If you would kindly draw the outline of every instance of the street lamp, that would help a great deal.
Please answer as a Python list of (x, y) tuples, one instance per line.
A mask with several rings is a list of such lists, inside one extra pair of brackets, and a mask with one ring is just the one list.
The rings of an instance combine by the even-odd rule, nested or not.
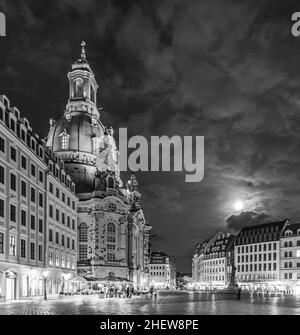
[(44, 300), (47, 300), (47, 279), (49, 272), (45, 270), (43, 273), (44, 279)]

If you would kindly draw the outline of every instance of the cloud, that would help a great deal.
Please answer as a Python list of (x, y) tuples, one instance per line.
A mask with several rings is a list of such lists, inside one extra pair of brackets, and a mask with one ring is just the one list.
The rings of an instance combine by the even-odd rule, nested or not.
[(227, 227), (230, 229), (235, 230), (233, 231), (238, 232), (245, 226), (250, 226), (264, 223), (271, 219), (269, 214), (265, 213), (259, 213), (251, 211), (245, 211), (247, 212), (242, 212), (239, 214), (233, 214), (229, 216), (226, 220)]

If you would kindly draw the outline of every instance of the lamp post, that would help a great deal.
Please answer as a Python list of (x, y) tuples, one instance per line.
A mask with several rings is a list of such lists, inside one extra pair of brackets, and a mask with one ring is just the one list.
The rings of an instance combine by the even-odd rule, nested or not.
[(47, 300), (47, 283), (48, 271), (44, 271), (43, 273), (44, 281), (44, 300)]

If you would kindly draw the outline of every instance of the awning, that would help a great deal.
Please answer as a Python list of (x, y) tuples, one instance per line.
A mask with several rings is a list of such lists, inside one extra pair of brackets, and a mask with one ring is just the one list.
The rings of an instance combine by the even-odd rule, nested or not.
[(79, 276), (77, 276), (73, 278), (67, 280), (67, 282), (88, 282), (88, 281), (85, 277)]

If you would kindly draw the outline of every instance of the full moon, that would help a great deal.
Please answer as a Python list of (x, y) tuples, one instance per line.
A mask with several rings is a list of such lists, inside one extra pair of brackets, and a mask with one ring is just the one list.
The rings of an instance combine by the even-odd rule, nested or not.
[(244, 205), (242, 201), (236, 201), (234, 204), (234, 209), (238, 211), (241, 211), (244, 207)]

